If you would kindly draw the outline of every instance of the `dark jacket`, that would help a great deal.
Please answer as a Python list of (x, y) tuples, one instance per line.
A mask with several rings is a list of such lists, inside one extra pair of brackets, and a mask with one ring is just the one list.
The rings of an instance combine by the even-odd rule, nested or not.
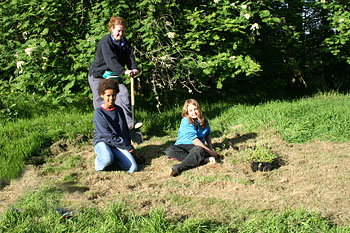
[(90, 67), (89, 75), (96, 77), (102, 76), (103, 72), (107, 70), (115, 72), (118, 75), (123, 75), (125, 71), (125, 65), (130, 69), (137, 69), (137, 64), (134, 57), (133, 53), (133, 49), (125, 38), (122, 38), (123, 42), (121, 48), (118, 44), (114, 44), (111, 37), (111, 33), (107, 34), (100, 41), (97, 48), (96, 53), (95, 59), (92, 63)]
[(118, 105), (112, 110), (108, 110), (104, 109), (100, 106), (100, 107), (96, 108), (94, 113), (93, 122), (95, 126), (93, 142), (94, 146), (99, 142), (104, 142), (110, 146), (128, 150), (129, 151), (133, 149), (130, 138), (128, 126), (127, 126), (123, 110)]

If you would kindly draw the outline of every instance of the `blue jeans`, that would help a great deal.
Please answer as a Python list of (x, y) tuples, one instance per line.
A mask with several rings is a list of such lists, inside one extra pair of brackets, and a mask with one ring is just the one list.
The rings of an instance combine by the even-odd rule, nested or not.
[(124, 149), (117, 148), (108, 146), (107, 144), (103, 142), (98, 142), (94, 148), (95, 152), (96, 152), (97, 156), (95, 160), (95, 168), (98, 172), (103, 170), (110, 165), (115, 164), (121, 169), (130, 173), (137, 171), (138, 167), (136, 162), (134, 158), (130, 152)]

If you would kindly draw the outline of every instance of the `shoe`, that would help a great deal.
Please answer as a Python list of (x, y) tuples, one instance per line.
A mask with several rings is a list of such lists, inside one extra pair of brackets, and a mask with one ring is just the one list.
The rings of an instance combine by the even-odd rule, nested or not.
[(133, 126), (129, 127), (129, 130), (138, 129), (142, 127), (143, 123), (137, 122), (139, 123), (135, 123)]
[(203, 164), (216, 164), (216, 159), (213, 157), (208, 157), (210, 158), (205, 158), (203, 162), (205, 163)]
[(135, 124), (133, 128), (136, 129), (138, 129), (142, 127), (143, 123), (138, 122), (138, 123)]
[(176, 168), (169, 168), (169, 172), (168, 170), (169, 176), (176, 176), (180, 173), (179, 172)]

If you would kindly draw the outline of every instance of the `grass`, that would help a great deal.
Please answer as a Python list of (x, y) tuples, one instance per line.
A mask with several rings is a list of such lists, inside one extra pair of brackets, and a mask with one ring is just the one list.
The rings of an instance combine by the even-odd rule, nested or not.
[[(213, 135), (218, 137), (232, 133), (233, 126), (240, 125), (245, 132), (252, 132), (262, 129), (274, 129), (280, 132), (285, 140), (295, 143), (301, 143), (315, 139), (330, 141), (346, 142), (350, 140), (350, 128), (345, 126), (350, 125), (349, 95), (332, 93), (330, 94), (319, 94), (312, 98), (305, 98), (293, 101), (274, 101), (253, 106), (240, 104), (231, 106), (229, 102), (220, 102), (214, 105), (203, 104), (203, 111), (207, 115), (214, 130)], [(63, 138), (72, 140), (80, 135), (85, 135), (90, 139), (93, 134), (92, 113), (81, 112), (73, 110), (69, 112), (56, 112), (28, 119), (20, 119), (14, 122), (1, 122), (0, 127), (0, 148), (2, 152), (0, 159), (0, 179), (9, 179), (17, 177), (23, 169), (28, 159), (45, 154), (45, 149), (57, 141)], [(168, 134), (176, 136), (176, 131), (180, 121), (182, 107), (178, 106), (161, 113), (148, 112), (142, 108), (138, 113), (138, 118), (143, 121), (145, 126), (143, 129), (146, 139), (155, 136), (163, 136)]]
[(350, 228), (345, 226), (337, 226), (333, 224), (328, 220), (315, 213), (309, 213), (302, 209), (293, 210), (289, 209), (282, 210), (280, 213), (274, 213), (270, 211), (254, 211), (244, 210), (243, 216), (237, 218), (227, 219), (220, 221), (214, 218), (212, 220), (208, 219), (174, 218), (166, 218), (165, 212), (164, 208), (152, 209), (147, 215), (141, 215), (133, 211), (121, 203), (113, 203), (103, 209), (86, 207), (76, 212), (68, 209), (60, 208), (60, 198), (62, 194), (58, 189), (43, 186), (40, 190), (30, 193), (10, 210), (0, 217), (0, 231), (3, 232), (348, 232)]
[(63, 139), (80, 141), (79, 140), (83, 134), (88, 138), (91, 138), (93, 134), (92, 113), (83, 113), (74, 111), (70, 112), (61, 112), (59, 111), (50, 113), (51, 114), (29, 119), (20, 119), (14, 122), (3, 122), (0, 126), (0, 146), (2, 155), (0, 158), (0, 179), (11, 179), (19, 176), (28, 161), (34, 162), (47, 154), (47, 149), (57, 141)]
[[(331, 93), (327, 93), (291, 101), (271, 101), (254, 105), (234, 104), (230, 101), (222, 101), (215, 104), (201, 104), (203, 109), (211, 124), (213, 138), (219, 140), (214, 143), (225, 155), (224, 163), (213, 169), (203, 167), (192, 169), (173, 179), (160, 176), (163, 168), (173, 163), (162, 156), (166, 146), (174, 141), (180, 121), (181, 105), (160, 114), (140, 108), (137, 113), (138, 119), (144, 122), (143, 132), (147, 140), (144, 144), (138, 147), (139, 152), (148, 155), (147, 164), (136, 174), (126, 174), (122, 172), (100, 173), (93, 172), (91, 150), (87, 151), (84, 146), (91, 148), (92, 126), (92, 113), (76, 111), (59, 111), (35, 117), (0, 123), (0, 148), (2, 152), (0, 159), (0, 179), (8, 179), (17, 177), (28, 163), (35, 163), (36, 158), (44, 157), (44, 163), (40, 168), (40, 174), (46, 180), (35, 192), (31, 191), (0, 216), (0, 232), (181, 232), (350, 232), (349, 224), (345, 220), (340, 224), (336, 224), (331, 214), (323, 212), (328, 206), (327, 198), (336, 200), (336, 204), (347, 203), (346, 195), (336, 196), (334, 187), (343, 187), (347, 190), (350, 173), (340, 167), (347, 159), (347, 145), (339, 144), (350, 140), (349, 117), (350, 95)], [(241, 151), (236, 148), (251, 140), (266, 143), (271, 142), (273, 148), (283, 152), (282, 157), (288, 165), (269, 173), (251, 174), (245, 164), (247, 151)], [(320, 152), (310, 154), (313, 149), (311, 141), (337, 142), (340, 146), (335, 154), (333, 148), (335, 144), (319, 143), (315, 146)], [(290, 203), (301, 203), (306, 208), (291, 208), (281, 203), (285, 202)], [(268, 134), (281, 135), (286, 142), (272, 140)], [(63, 217), (61, 209), (65, 213), (74, 212), (70, 218)], [(330, 174), (323, 178), (322, 168)], [(266, 206), (265, 200), (273, 200), (271, 204)], [(337, 213), (342, 211), (339, 206), (335, 206)], [(284, 199), (275, 198), (279, 193)], [(293, 150), (288, 151), (289, 145)], [(77, 204), (78, 200), (84, 203)]]
[[(211, 226), (198, 220), (191, 220), (187, 219), (178, 221), (177, 219), (166, 219), (162, 209), (154, 209), (147, 215), (139, 215), (127, 209), (121, 203), (114, 203), (102, 210), (87, 207), (76, 212), (72, 212), (63, 208), (58, 208), (61, 192), (57, 189), (47, 187), (43, 187), (36, 192), (31, 193), (13, 208), (4, 214), (0, 220), (0, 231), (3, 232), (93, 232), (205, 232), (209, 229), (219, 228), (216, 226)], [(67, 217), (64, 216), (68, 213)]]
[(261, 104), (254, 106), (244, 105), (240, 104), (232, 107), (221, 113), (214, 121), (214, 128), (219, 130), (219, 132), (224, 134), (229, 132), (232, 126), (241, 124), (245, 131), (255, 131), (260, 128), (267, 129), (272, 128), (280, 132), (284, 139), (289, 142), (300, 143), (306, 142), (310, 140), (317, 139), (327, 141), (335, 141), (342, 142), (349, 141), (350, 137), (350, 128), (347, 127), (350, 123), (349, 95), (332, 93), (330, 94), (319, 94), (312, 98), (304, 98), (292, 101), (274, 101)]
[(350, 230), (350, 228), (346, 227), (338, 227), (333, 224), (328, 220), (320, 216), (316, 213), (310, 213), (305, 211), (301, 209), (295, 210), (286, 209), (277, 214), (269, 212), (263, 212), (254, 214), (246, 221), (240, 226), (238, 232), (346, 232)]

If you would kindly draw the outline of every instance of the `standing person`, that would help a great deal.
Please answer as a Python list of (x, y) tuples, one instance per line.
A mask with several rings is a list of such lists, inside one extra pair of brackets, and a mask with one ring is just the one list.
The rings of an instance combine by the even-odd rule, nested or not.
[[(93, 104), (95, 109), (103, 103), (103, 100), (98, 93), (98, 89), (99, 83), (103, 80), (104, 76), (111, 74), (117, 77), (124, 75), (128, 75), (129, 77), (133, 77), (139, 73), (133, 52), (133, 49), (124, 36), (127, 28), (127, 24), (124, 18), (111, 16), (108, 27), (109, 27), (110, 33), (104, 36), (99, 43), (96, 52), (95, 60), (92, 63), (90, 67), (88, 80), (93, 94)], [(129, 129), (136, 129), (141, 127), (142, 123), (133, 122), (131, 108), (129, 91), (119, 78), (119, 93), (116, 100), (116, 104), (123, 108), (127, 123)]]
[(103, 101), (103, 104), (96, 108), (94, 113), (93, 122), (95, 126), (93, 142), (95, 151), (97, 155), (95, 162), (95, 169), (98, 171), (106, 170), (110, 165), (115, 164), (121, 169), (130, 173), (135, 172), (138, 168), (137, 164), (132, 154), (135, 152), (130, 140), (129, 131), (122, 108), (116, 105), (115, 102), (119, 89), (118, 81), (111, 79), (103, 79), (98, 86), (98, 93)]
[[(174, 145), (170, 146), (166, 149), (166, 155), (171, 158), (182, 162), (173, 166), (169, 171), (169, 175), (174, 176), (178, 175), (179, 173), (183, 171), (199, 165), (202, 161), (206, 162), (213, 161), (221, 155), (217, 152), (213, 151), (213, 149), (210, 134), (210, 128), (208, 120), (204, 117), (199, 104), (196, 100), (192, 99), (187, 99), (183, 107), (182, 118), (179, 130), (178, 131), (178, 136), (177, 140)], [(204, 145), (206, 141), (207, 145)]]

